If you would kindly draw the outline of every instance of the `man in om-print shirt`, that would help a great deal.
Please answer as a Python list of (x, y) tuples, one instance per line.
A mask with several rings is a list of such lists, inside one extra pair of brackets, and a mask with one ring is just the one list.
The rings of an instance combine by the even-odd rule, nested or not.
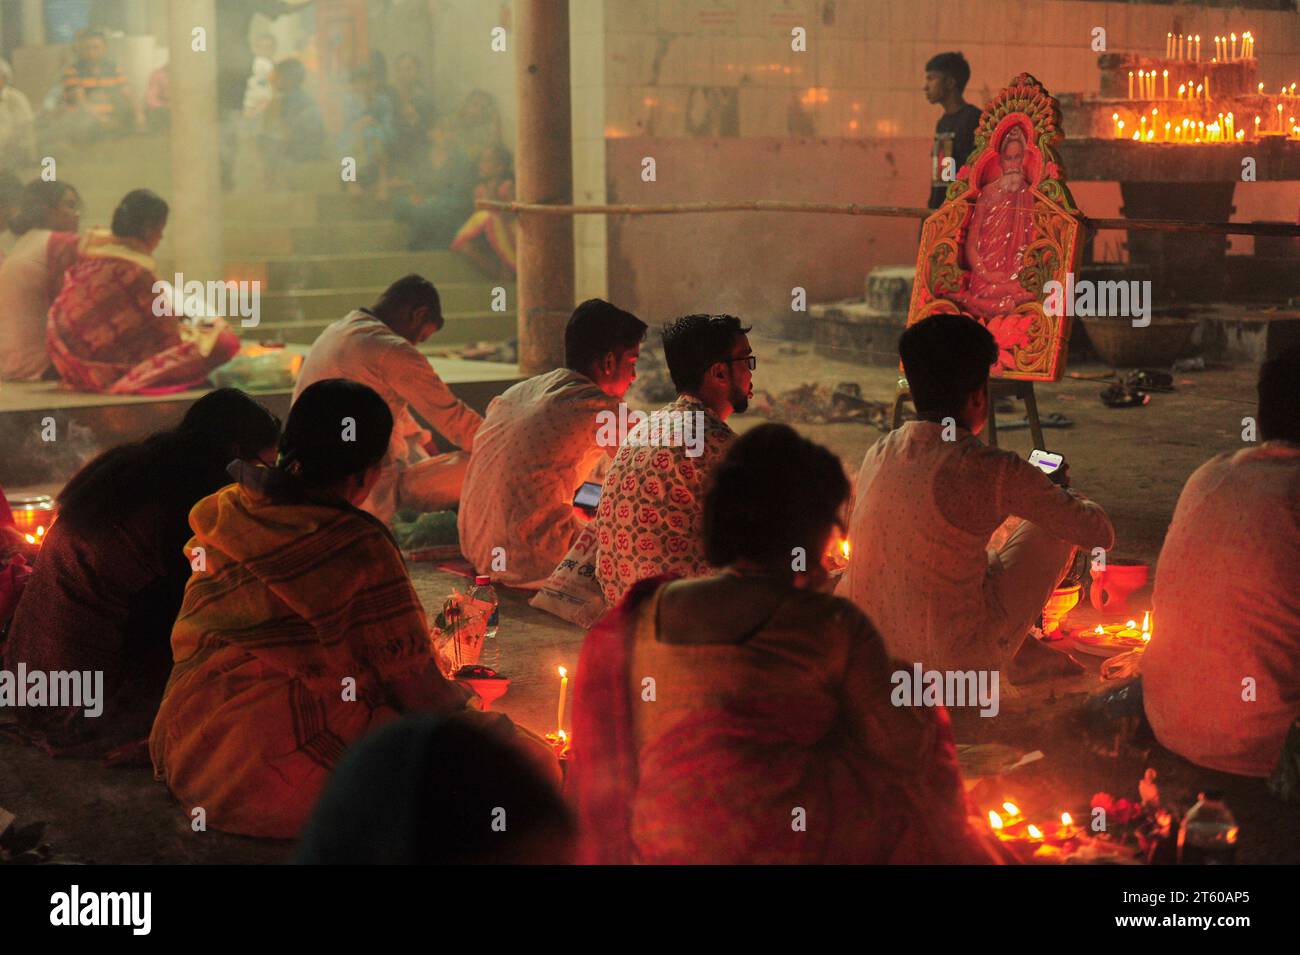
[(591, 528), (596, 538), (595, 575), (609, 606), (616, 605), (637, 580), (662, 574), (699, 576), (707, 572), (701, 533), (703, 499), (710, 470), (721, 460), (735, 435), (725, 422), (732, 413), (745, 411), (752, 396), (752, 374), (756, 361), (742, 323), (733, 316), (695, 314), (677, 319), (663, 330), (664, 353), (678, 398), (631, 428), (606, 475), (601, 499)]

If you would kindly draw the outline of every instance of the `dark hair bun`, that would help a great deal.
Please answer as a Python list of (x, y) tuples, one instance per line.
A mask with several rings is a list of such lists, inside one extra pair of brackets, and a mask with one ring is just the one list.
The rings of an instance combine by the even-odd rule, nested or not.
[(301, 393), (291, 408), (280, 444), (281, 464), (293, 470), (304, 484), (315, 487), (329, 487), (348, 477), (359, 475), (383, 459), (388, 448), (393, 426), (392, 414), (385, 401), (370, 387), (345, 379), (327, 379), (312, 384)]

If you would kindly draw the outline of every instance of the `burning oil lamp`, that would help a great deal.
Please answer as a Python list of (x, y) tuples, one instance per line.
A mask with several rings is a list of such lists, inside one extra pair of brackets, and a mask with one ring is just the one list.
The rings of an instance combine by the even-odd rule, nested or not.
[(545, 739), (552, 747), (555, 757), (560, 761), (562, 766), (566, 765), (571, 753), (571, 747), (572, 739), (565, 731), (561, 730), (557, 733), (547, 733)]
[(1060, 826), (1057, 832), (1058, 838), (1069, 838), (1073, 836), (1077, 830), (1073, 823), (1072, 815), (1067, 811), (1061, 813), (1060, 820)]
[(39, 547), (57, 515), (53, 498), (47, 495), (33, 495), (6, 499), (12, 513), (15, 527), (23, 536), (25, 542), (32, 547)]

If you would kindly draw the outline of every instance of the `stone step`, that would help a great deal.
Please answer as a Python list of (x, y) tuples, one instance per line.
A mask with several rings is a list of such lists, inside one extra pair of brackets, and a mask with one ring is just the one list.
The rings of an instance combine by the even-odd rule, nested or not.
[[(436, 349), (451, 344), (462, 344), (480, 341), (505, 341), (517, 337), (517, 318), (514, 311), (502, 312), (474, 312), (446, 313), (444, 327), (424, 344), (425, 348)], [(238, 327), (238, 322), (232, 322), (232, 326), (245, 341), (276, 340), (292, 344), (311, 345), (327, 325), (342, 317), (343, 313), (327, 319), (268, 323), (265, 319), (258, 326), (251, 328)]]
[[(284, 191), (295, 192), (323, 193), (340, 190), (343, 184), (341, 163), (338, 159), (287, 163), (282, 185)], [(330, 152), (330, 147), (326, 146), (326, 152)]]
[[(373, 304), (384, 290), (384, 285), (360, 287), (280, 291), (263, 291), (260, 298), (261, 319), (264, 324), (297, 322), (324, 319), (331, 321), (344, 315), (353, 309)], [(481, 284), (451, 282), (437, 283), (444, 314), (492, 312), (493, 287)], [(514, 287), (505, 285), (505, 312), (514, 314)]]
[(278, 291), (376, 287), (384, 288), (400, 277), (412, 273), (424, 275), (437, 285), (444, 283), (482, 284), (490, 288), (498, 283), (481, 274), (473, 265), (458, 255), (445, 250), (384, 252), (369, 251), (348, 254), (245, 256), (226, 253), (226, 277), (262, 281), (264, 289)]
[(225, 225), (223, 246), (226, 258), (255, 258), (273, 256), (292, 256), (384, 251), (397, 252), (405, 249), (409, 240), (409, 230), (405, 225), (387, 220), (378, 220), (371, 222), (344, 222), (325, 224), (289, 226), (227, 221)]
[(308, 225), (369, 221), (392, 218), (390, 204), (365, 197), (354, 196), (337, 190), (325, 193), (295, 192), (234, 193), (223, 197), (222, 208), (227, 222), (272, 223), (279, 225)]

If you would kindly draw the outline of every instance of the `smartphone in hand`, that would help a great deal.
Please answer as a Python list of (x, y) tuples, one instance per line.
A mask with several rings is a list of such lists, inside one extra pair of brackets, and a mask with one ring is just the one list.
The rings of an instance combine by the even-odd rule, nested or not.
[(1064, 485), (1068, 471), (1063, 455), (1040, 449), (1034, 449), (1029, 456), (1029, 463), (1043, 471), (1055, 484)]
[(573, 506), (594, 517), (602, 493), (602, 485), (594, 482), (584, 482), (575, 493), (573, 501)]

